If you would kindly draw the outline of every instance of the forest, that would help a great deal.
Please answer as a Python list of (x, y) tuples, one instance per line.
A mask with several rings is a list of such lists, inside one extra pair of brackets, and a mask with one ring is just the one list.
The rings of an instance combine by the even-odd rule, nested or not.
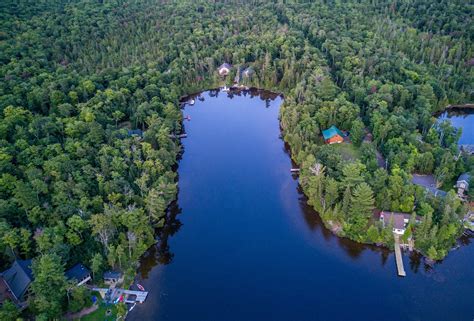
[[(474, 102), (474, 60), (472, 6), (461, 0), (399, 0), (321, 0), (312, 2), (107, 0), (66, 0), (20, 1), (7, 0), (0, 2), (0, 214), (0, 269), (5, 271), (15, 259), (32, 259), (33, 281), (29, 307), (21, 312), (8, 303), (0, 309), (0, 320), (16, 320), (21, 316), (35, 316), (37, 320), (52, 320), (83, 307), (85, 293), (77, 287), (70, 293), (64, 271), (79, 262), (89, 267), (97, 279), (107, 269), (123, 270), (132, 279), (140, 258), (156, 241), (155, 235), (167, 224), (167, 208), (175, 200), (178, 187), (176, 168), (181, 149), (177, 135), (183, 132), (179, 98), (190, 93), (232, 83), (238, 69), (252, 67), (256, 74), (241, 81), (244, 85), (280, 91), (285, 97), (280, 116), (283, 137), (301, 170), (299, 180), (311, 206), (319, 212), (327, 227), (339, 235), (362, 243), (393, 244), (392, 230), (373, 219), (373, 209), (409, 213), (412, 217), (404, 238), (414, 237), (416, 249), (433, 260), (443, 259), (463, 231), (462, 220), (468, 209), (452, 187), (460, 173), (474, 173), (474, 157), (457, 151), (460, 134), (448, 121), (438, 123), (436, 115), (448, 105)], [(322, 131), (332, 125), (350, 133), (351, 147), (323, 144)], [(433, 175), (440, 187), (448, 192), (443, 198), (432, 195), (411, 181), (413, 173)], [(224, 81), (216, 71), (224, 61), (233, 65), (232, 72)], [(473, 187), (466, 199), (474, 200)], [(378, 164), (377, 157), (385, 159), (384, 166)]]

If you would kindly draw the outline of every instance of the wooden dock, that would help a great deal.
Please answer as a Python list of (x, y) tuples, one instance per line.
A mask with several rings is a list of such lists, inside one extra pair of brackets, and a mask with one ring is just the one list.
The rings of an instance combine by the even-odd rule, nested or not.
[[(148, 293), (147, 291), (139, 291), (116, 288), (111, 290), (110, 299), (113, 303), (116, 299), (123, 295), (125, 304), (126, 303), (135, 303), (137, 302), (142, 303), (146, 300)], [(108, 288), (94, 288), (91, 290), (99, 292), (104, 298), (105, 294), (110, 290)]]
[(406, 275), (406, 271), (405, 273), (403, 262), (401, 249), (399, 241), (399, 236), (395, 234), (394, 233), (395, 244), (394, 246), (395, 250), (396, 266), (397, 264), (398, 275), (401, 276), (405, 277)]
[(180, 134), (178, 135), (171, 134), (170, 133), (169, 138), (177, 139), (176, 138), (182, 139), (183, 138), (187, 138), (187, 134)]

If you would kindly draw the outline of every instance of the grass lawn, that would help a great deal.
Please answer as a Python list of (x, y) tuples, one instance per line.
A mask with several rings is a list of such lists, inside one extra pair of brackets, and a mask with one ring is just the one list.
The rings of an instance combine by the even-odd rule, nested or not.
[(352, 144), (346, 143), (342, 143), (338, 144), (332, 144), (331, 147), (334, 148), (334, 151), (340, 154), (344, 160), (349, 161), (354, 161), (360, 158), (360, 152), (358, 148)]
[[(95, 311), (90, 314), (86, 315), (79, 319), (82, 321), (116, 321), (117, 311), (116, 305), (112, 304), (106, 305), (103, 301), (99, 294), (97, 293), (99, 308)], [(110, 310), (111, 312), (109, 316), (106, 315), (107, 310)]]
[[(116, 319), (116, 306), (112, 304), (108, 306), (107, 306), (103, 303), (101, 303), (98, 309), (92, 313), (81, 318), (80, 320), (83, 321), (115, 321)], [(107, 317), (106, 313), (109, 309), (111, 310), (111, 314)]]

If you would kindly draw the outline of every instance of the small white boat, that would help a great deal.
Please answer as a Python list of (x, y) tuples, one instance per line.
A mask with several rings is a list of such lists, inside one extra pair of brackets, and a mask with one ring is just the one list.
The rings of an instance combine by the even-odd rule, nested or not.
[(195, 104), (195, 100), (193, 99), (192, 99), (187, 103), (192, 106), (193, 105)]
[(132, 311), (136, 305), (136, 303), (135, 303), (130, 307), (129, 311)]
[(230, 90), (227, 86), (224, 86), (222, 89), (222, 91), (227, 92)]

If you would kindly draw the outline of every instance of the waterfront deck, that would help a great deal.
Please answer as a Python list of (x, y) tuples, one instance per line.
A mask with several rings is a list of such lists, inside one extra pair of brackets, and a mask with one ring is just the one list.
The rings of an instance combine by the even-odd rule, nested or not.
[(395, 254), (397, 269), (399, 277), (400, 276), (406, 276), (406, 271), (405, 273), (403, 262), (400, 244), (399, 241), (399, 236), (395, 234), (394, 233), (395, 244), (394, 246), (395, 250)]
[[(126, 303), (142, 303), (146, 300), (148, 293), (147, 291), (139, 291), (116, 288), (112, 289), (112, 293), (110, 295), (110, 301), (114, 302), (116, 299), (123, 295), (125, 304)], [(91, 290), (99, 292), (104, 298), (109, 289), (107, 288), (94, 288)]]

